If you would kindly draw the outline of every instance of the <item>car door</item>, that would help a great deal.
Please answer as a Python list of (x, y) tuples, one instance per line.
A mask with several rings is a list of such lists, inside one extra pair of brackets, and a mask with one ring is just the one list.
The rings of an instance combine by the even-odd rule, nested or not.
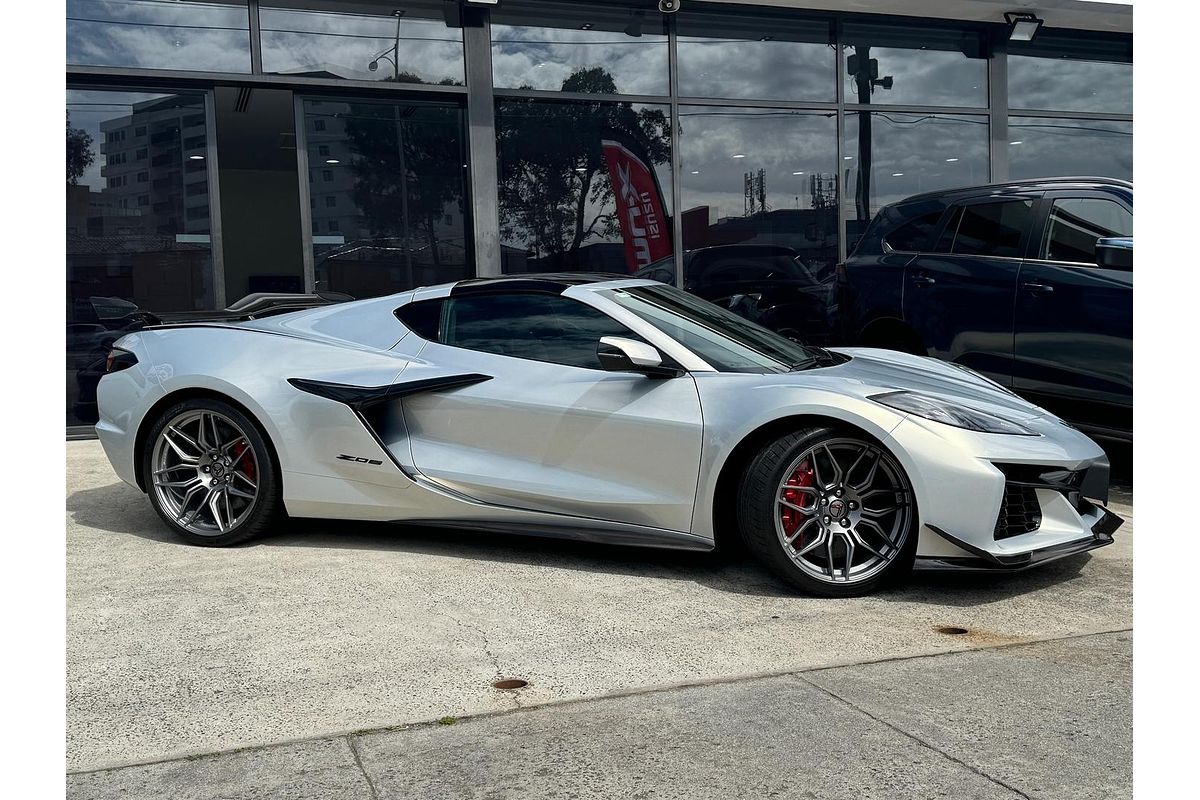
[(906, 266), (903, 293), (904, 319), (917, 334), (929, 355), (975, 369), (1006, 385), (1011, 385), (1013, 350), (1013, 308), (1020, 265), (1034, 217), (1033, 210), (1039, 194), (1019, 194), (1000, 197), (990, 196), (960, 202), (947, 217), (933, 252), (921, 253)]
[(1132, 199), (1100, 191), (1047, 192), (1036, 247), (1021, 268), (1015, 315), (1015, 388), (1069, 419), (1096, 428), (1131, 429), (1132, 381), (1132, 271), (1098, 267), (1095, 242), (1100, 238), (1132, 236)]
[(488, 375), (490, 379), (451, 391), (406, 397), (402, 406), (415, 468), (430, 480), (479, 501), (502, 506), (637, 524), (688, 532), (695, 498), (702, 436), (702, 420), (696, 383), (687, 372), (670, 379), (602, 370), (596, 352), (602, 335), (641, 339), (618, 321), (579, 300), (549, 293), (503, 292), (449, 297), (442, 301), (437, 337), (420, 352), (420, 359), (449, 370)]

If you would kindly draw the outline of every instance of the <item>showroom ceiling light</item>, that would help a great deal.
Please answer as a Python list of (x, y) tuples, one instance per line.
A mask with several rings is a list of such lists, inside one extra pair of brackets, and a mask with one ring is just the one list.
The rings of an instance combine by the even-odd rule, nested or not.
[(1008, 37), (1010, 41), (1031, 41), (1039, 30), (1044, 21), (1032, 13), (1028, 12), (1006, 12), (1004, 16), (1009, 26), (1009, 32)]
[(1018, 140), (1014, 141), (1010, 141), (1009, 145), (1019, 145), (1023, 144), (1023, 140)]
[(204, 160), (204, 156), (202, 155), (192, 155), (188, 157), (191, 160)]
[(734, 154), (733, 153), (732, 158), (739, 159), (744, 158), (747, 156), (745, 154), (737, 153), (739, 154)]
[(946, 163), (951, 163), (959, 161), (958, 157), (954, 157), (945, 159)]
[(333, 159), (331, 158), (325, 160), (326, 165), (327, 164), (338, 164), (341, 162), (337, 159)]

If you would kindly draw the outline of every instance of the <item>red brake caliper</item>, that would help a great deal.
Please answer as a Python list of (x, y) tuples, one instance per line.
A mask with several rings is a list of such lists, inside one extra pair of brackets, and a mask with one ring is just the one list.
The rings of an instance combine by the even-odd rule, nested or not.
[[(814, 473), (809, 459), (805, 459), (798, 466), (786, 482), (782, 495), (783, 499), (796, 506), (805, 506), (805, 497), (810, 494), (791, 487), (812, 487), (814, 482)], [(810, 515), (787, 506), (783, 506), (781, 514), (781, 523), (786, 538), (791, 539), (796, 535), (800, 528)], [(792, 546), (799, 546), (803, 543), (799, 539), (791, 542)]]
[[(238, 462), (238, 470), (253, 482), (255, 478), (254, 463), (252, 458), (247, 458)], [(238, 459), (247, 448), (246, 442), (237, 442), (232, 449), (233, 460), (237, 461)]]

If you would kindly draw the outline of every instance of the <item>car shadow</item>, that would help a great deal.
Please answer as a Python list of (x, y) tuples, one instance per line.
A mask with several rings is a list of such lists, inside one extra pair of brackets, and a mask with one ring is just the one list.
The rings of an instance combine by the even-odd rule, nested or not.
[[(601, 574), (616, 574), (694, 582), (719, 591), (767, 598), (799, 596), (798, 591), (775, 577), (742, 550), (701, 552), (621, 546), (533, 536), (388, 523), (303, 519), (292, 519), (275, 532), (239, 547), (296, 547), (353, 550), (357, 549), (441, 556), (509, 564), (531, 564)], [(1018, 574), (981, 574), (918, 572), (902, 584), (876, 593), (902, 601), (957, 606), (983, 605), (1077, 579), (1081, 568), (1092, 558), (1087, 553)], [(106, 486), (76, 491), (67, 497), (66, 508), (76, 524), (113, 534), (130, 535), (169, 545), (188, 546), (167, 529), (142, 493), (120, 482)]]

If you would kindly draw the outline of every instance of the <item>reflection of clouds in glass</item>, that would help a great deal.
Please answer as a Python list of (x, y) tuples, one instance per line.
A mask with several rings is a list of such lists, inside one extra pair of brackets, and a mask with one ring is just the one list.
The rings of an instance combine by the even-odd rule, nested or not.
[(680, 93), (687, 96), (826, 101), (833, 102), (836, 98), (833, 51), (828, 45), (802, 42), (694, 38), (681, 36), (678, 41)]
[(1021, 109), (1132, 113), (1132, 64), (1124, 63), (1102, 62), (1010, 55), (1008, 62), (1009, 108)]
[[(872, 214), (883, 206), (926, 191), (982, 184), (989, 181), (988, 139), (987, 117), (969, 116), (875, 112), (871, 114), (872, 132), (871, 152), (870, 207)], [(853, 215), (856, 206), (855, 189), (859, 164), (859, 114), (850, 112), (846, 116), (844, 153), (851, 158), (844, 161), (845, 187), (844, 202)]]
[(834, 112), (686, 107), (680, 109), (681, 130), (680, 134), (682, 210), (708, 205), (712, 217), (741, 216), (744, 210), (745, 174), (765, 169), (768, 207), (775, 209), (810, 207), (809, 177), (817, 173), (828, 175), (836, 173), (836, 117)]
[[(868, 102), (876, 104), (909, 104), (983, 107), (987, 105), (987, 60), (968, 58), (961, 52), (880, 47), (870, 47), (869, 57), (878, 60), (878, 72), (879, 80), (891, 75), (893, 82), (891, 90), (876, 87)], [(848, 72), (846, 57), (856, 52), (854, 47), (844, 47), (842, 66), (845, 83), (846, 103), (858, 102), (857, 85), (853, 75)]]
[[(399, 73), (407, 73), (429, 83), (448, 81), (460, 84), (464, 81), (463, 53), (460, 32), (447, 28), (443, 22), (404, 16), (400, 22), (399, 57), (397, 66), (390, 63), (396, 43), (396, 17), (352, 14), (313, 13), (264, 8), (261, 12), (264, 72), (328, 72), (346, 78), (361, 80), (389, 80)], [(371, 72), (368, 65), (378, 59), (378, 71)]]
[(633, 94), (666, 94), (668, 90), (668, 59), (667, 36), (644, 33), (639, 37), (631, 37), (619, 32), (498, 25), (492, 25), (492, 53), (494, 85), (498, 88), (529, 88), (558, 91), (568, 77), (583, 69), (601, 67), (612, 76), (618, 92)]
[(69, 0), (67, 7), (67, 60), (69, 64), (148, 67), (169, 69), (250, 72), (248, 17), (245, 5), (237, 6), (151, 0)]
[(1010, 175), (1013, 179), (1083, 175), (1090, 175), (1132, 180), (1132, 122), (1012, 117), (1009, 121), (1009, 139), (1020, 144), (1009, 144)]

